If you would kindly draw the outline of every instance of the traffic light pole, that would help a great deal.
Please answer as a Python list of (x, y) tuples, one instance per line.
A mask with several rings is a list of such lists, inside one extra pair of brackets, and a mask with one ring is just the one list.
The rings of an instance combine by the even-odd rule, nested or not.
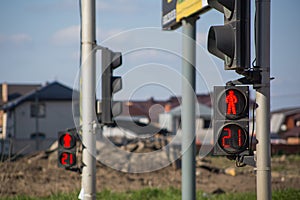
[(256, 113), (256, 124), (257, 128), (256, 135), (258, 142), (256, 146), (257, 154), (256, 168), (257, 174), (257, 179), (256, 183), (257, 191), (257, 200), (269, 200), (272, 198), (271, 189), (271, 157), (270, 134), (270, 0), (256, 0), (256, 62), (257, 66), (261, 68), (261, 87), (258, 88), (256, 94), (257, 103), (258, 107)]
[(183, 19), (182, 24), (183, 37), (182, 42), (182, 83), (182, 110), (181, 114), (182, 122), (182, 182), (182, 200), (196, 200), (195, 171), (195, 66), (196, 62), (195, 58), (196, 50), (195, 46), (196, 36), (196, 18)]
[(96, 120), (95, 109), (95, 92), (96, 80), (95, 76), (96, 72), (95, 61), (95, 55), (92, 49), (96, 46), (95, 39), (95, 0), (81, 0), (81, 15), (82, 13), (81, 26), (82, 30), (81, 35), (81, 46), (82, 50), (81, 65), (81, 90), (80, 88), (81, 96), (80, 101), (81, 111), (80, 115), (82, 119), (82, 141), (83, 145), (82, 160), (83, 164), (82, 175), (82, 186), (81, 197), (85, 200), (96, 200), (96, 157), (95, 159), (96, 151), (96, 137), (93, 125)]

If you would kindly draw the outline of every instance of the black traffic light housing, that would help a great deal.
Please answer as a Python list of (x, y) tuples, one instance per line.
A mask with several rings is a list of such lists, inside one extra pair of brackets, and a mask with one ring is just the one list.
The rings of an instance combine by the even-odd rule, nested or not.
[(214, 142), (213, 155), (223, 155), (227, 156), (244, 155), (249, 155), (249, 86), (214, 86), (214, 109), (213, 114), (214, 118), (213, 124)]
[(73, 130), (64, 131), (60, 131), (58, 134), (58, 167), (65, 168), (69, 168), (76, 165), (77, 161), (76, 156), (76, 148), (77, 138), (77, 133), (76, 129), (71, 129)]
[(224, 25), (218, 26), (214, 26), (210, 27), (208, 35), (208, 51), (214, 55), (224, 60), (224, 66), (225, 70), (235, 70), (239, 73), (241, 73), (246, 69), (250, 68), (250, 0), (208, 0), (208, 4), (213, 8), (223, 13), (224, 13)]
[(114, 52), (107, 48), (103, 48), (102, 51), (102, 91), (101, 114), (101, 124), (106, 125), (112, 125), (114, 122), (113, 117), (119, 115), (122, 111), (122, 103), (120, 102), (114, 102), (113, 99), (113, 94), (121, 90), (122, 88), (122, 82), (121, 77), (115, 76), (113, 76), (113, 70), (117, 68), (121, 65), (122, 65), (122, 54), (119, 52)]

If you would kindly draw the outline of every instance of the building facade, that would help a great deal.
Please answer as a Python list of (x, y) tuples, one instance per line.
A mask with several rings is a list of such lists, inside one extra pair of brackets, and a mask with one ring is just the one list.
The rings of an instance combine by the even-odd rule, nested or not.
[[(2, 112), (4, 113), (5, 117), (2, 128), (2, 153), (7, 154), (18, 154), (22, 155), (49, 148), (52, 143), (57, 140), (57, 135), (58, 131), (65, 130), (74, 126), (72, 107), (72, 98), (73, 90), (57, 82), (52, 82), (54, 83), (47, 84), (31, 91), (13, 100), (8, 102), (2, 106)], [(9, 148), (7, 148), (7, 144), (9, 144)]]

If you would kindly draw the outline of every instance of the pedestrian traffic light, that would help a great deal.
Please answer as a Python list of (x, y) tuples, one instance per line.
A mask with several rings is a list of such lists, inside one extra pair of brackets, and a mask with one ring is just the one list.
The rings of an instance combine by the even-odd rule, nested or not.
[(225, 70), (235, 70), (238, 72), (242, 72), (246, 68), (250, 68), (250, 0), (208, 0), (208, 4), (213, 8), (223, 13), (224, 13), (224, 25), (218, 26), (211, 26), (209, 30), (208, 37), (208, 51), (214, 55), (224, 60), (224, 66)]
[(76, 165), (76, 148), (77, 134), (76, 130), (72, 130), (70, 131), (62, 131), (58, 133), (58, 165), (59, 167), (68, 168), (73, 166)]
[(249, 86), (214, 86), (214, 121), (213, 125), (214, 139), (214, 146), (213, 155), (245, 155), (249, 153)]
[(117, 116), (118, 115), (122, 112), (122, 103), (120, 102), (114, 102), (112, 97), (114, 93), (119, 92), (122, 88), (122, 82), (121, 77), (115, 76), (113, 76), (113, 70), (119, 67), (122, 63), (122, 54), (119, 52), (114, 52), (110, 50), (107, 48), (103, 48), (102, 51), (102, 91), (101, 114), (101, 123), (105, 125), (112, 125), (114, 122), (113, 117)]

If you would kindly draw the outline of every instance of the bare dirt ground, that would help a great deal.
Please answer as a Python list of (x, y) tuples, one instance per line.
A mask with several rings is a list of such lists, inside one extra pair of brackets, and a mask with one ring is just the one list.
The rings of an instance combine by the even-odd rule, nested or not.
[[(52, 194), (79, 191), (81, 186), (81, 176), (78, 172), (73, 172), (57, 167), (56, 152), (50, 154), (46, 154), (42, 152), (33, 156), (29, 156), (21, 158), (15, 161), (8, 162), (8, 161), (0, 163), (0, 197), (7, 196), (21, 195), (32, 196), (47, 196)], [(201, 161), (197, 158), (196, 176), (197, 188), (198, 189), (208, 193), (212, 193), (220, 189), (225, 192), (255, 192), (256, 178), (253, 168), (248, 166), (241, 168), (236, 168), (234, 161), (227, 160), (226, 158), (214, 157), (208, 157)], [(158, 171), (148, 173), (134, 174), (120, 172), (97, 163), (97, 191), (108, 189), (114, 191), (120, 191), (137, 190), (147, 187), (166, 188), (170, 187), (181, 188), (181, 170), (173, 168), (175, 166), (169, 166)], [(300, 156), (278, 156), (272, 158), (272, 189), (294, 188), (300, 189)], [(213, 170), (209, 170), (211, 166)], [(203, 167), (208, 166), (209, 168)]]

